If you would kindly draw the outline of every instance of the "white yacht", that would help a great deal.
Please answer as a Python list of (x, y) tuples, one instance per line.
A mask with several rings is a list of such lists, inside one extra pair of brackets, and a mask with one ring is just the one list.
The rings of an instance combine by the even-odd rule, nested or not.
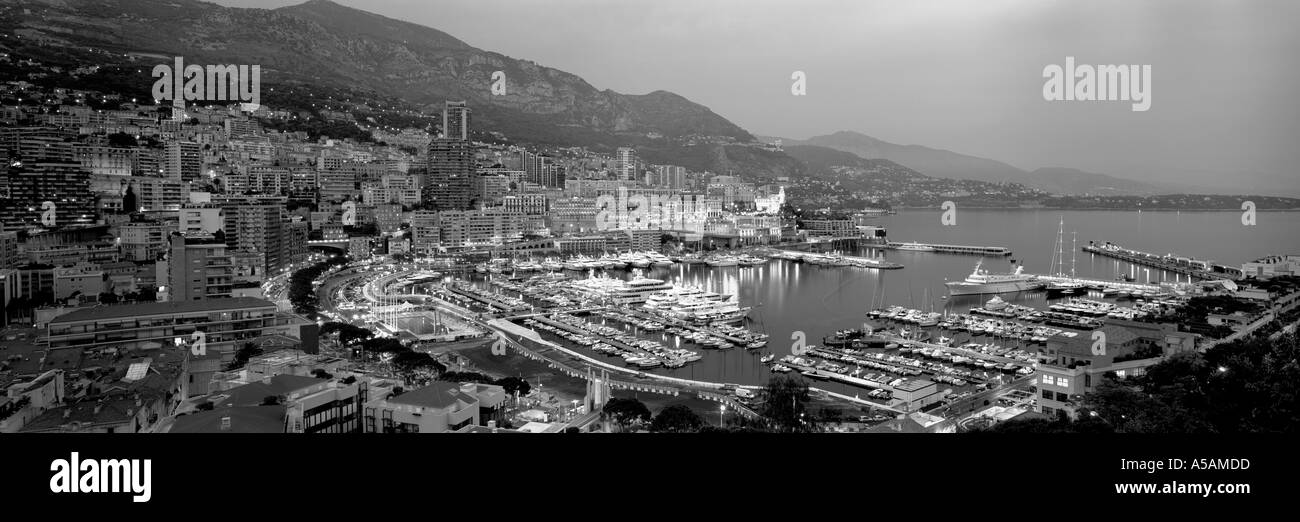
[(1014, 272), (1010, 274), (992, 274), (982, 268), (982, 259), (976, 265), (974, 270), (965, 280), (945, 283), (951, 296), (962, 295), (993, 294), (1024, 291), (1039, 288), (1043, 286), (1034, 276), (1023, 273), (1023, 266), (1017, 266)]
[(731, 267), (738, 266), (739, 262), (736, 257), (728, 255), (723, 255), (710, 258), (706, 260), (707, 266), (718, 267)]
[(1008, 303), (1000, 298), (1001, 297), (995, 295), (995, 296), (985, 303), (984, 308), (985, 310), (994, 311), (998, 311), (1003, 309), (1007, 307)]
[(644, 303), (653, 294), (673, 289), (673, 285), (662, 280), (642, 277), (638, 269), (630, 281), (605, 276), (599, 277), (591, 277), (571, 283), (571, 287), (578, 292), (594, 298), (611, 300), (616, 304)]
[(668, 313), (679, 318), (699, 323), (712, 323), (716, 322), (733, 323), (741, 321), (748, 315), (750, 308), (740, 306), (738, 301), (733, 299), (723, 300), (713, 299), (708, 294), (698, 297), (683, 297), (669, 309)]
[(904, 243), (900, 244), (895, 247), (898, 250), (918, 251), (931, 252), (936, 250), (932, 246), (920, 244), (916, 242), (912, 242), (910, 243)]

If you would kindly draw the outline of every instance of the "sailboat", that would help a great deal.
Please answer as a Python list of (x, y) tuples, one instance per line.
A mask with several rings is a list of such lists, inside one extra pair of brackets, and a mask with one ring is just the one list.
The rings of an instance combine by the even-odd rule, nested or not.
[[(1073, 294), (1085, 289), (1085, 285), (1075, 279), (1075, 250), (1077, 250), (1077, 233), (1073, 232), (1074, 236), (1072, 240), (1072, 261), (1071, 272), (1067, 281), (1053, 281), (1046, 286), (1049, 294), (1065, 295)], [(1063, 216), (1058, 228), (1058, 235), (1056, 239), (1056, 251), (1053, 258), (1052, 265), (1056, 270), (1053, 276), (1065, 278), (1064, 270), (1063, 241)]]

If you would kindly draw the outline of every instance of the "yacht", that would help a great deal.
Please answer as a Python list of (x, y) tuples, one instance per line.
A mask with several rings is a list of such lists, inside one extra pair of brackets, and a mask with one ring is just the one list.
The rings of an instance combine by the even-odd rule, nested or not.
[(651, 265), (657, 267), (672, 266), (674, 262), (669, 257), (657, 252), (648, 252), (644, 255), (649, 261)]
[(710, 298), (706, 295), (698, 297), (683, 297), (670, 307), (666, 314), (685, 320), (701, 323), (712, 323), (716, 322), (733, 323), (743, 320), (750, 311), (750, 307), (741, 307), (735, 299), (722, 300)]
[(562, 267), (568, 270), (581, 271), (589, 268), (590, 259), (582, 255), (578, 255), (562, 263)]
[(1008, 303), (1000, 298), (1001, 297), (995, 295), (995, 296), (985, 303), (984, 308), (985, 310), (994, 311), (1002, 310), (1008, 306)]
[(738, 266), (739, 261), (736, 257), (728, 255), (722, 255), (707, 259), (706, 262), (710, 267), (731, 267)]
[(916, 242), (912, 242), (910, 243), (904, 243), (896, 246), (897, 250), (919, 251), (928, 252), (936, 251), (932, 246), (920, 244)]
[(964, 295), (992, 294), (1016, 292), (1040, 288), (1044, 285), (1033, 276), (1023, 273), (1023, 266), (1017, 266), (1014, 272), (1010, 274), (993, 274), (981, 268), (982, 264), (982, 258), (976, 265), (974, 270), (965, 280), (945, 283), (951, 296)]
[(583, 295), (599, 299), (608, 299), (619, 305), (638, 303), (645, 303), (652, 294), (674, 289), (673, 285), (662, 280), (642, 277), (640, 271), (636, 270), (631, 281), (606, 276), (589, 278), (572, 282), (569, 286)]

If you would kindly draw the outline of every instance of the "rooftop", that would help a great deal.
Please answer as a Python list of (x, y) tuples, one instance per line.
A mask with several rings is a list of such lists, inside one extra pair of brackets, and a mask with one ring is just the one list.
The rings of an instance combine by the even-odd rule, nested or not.
[[(281, 405), (255, 406), (221, 408), (189, 414), (177, 417), (168, 433), (285, 433), (286, 406)], [(229, 427), (222, 430), (223, 420), (229, 417)]]
[(197, 301), (160, 302), (104, 305), (81, 309), (59, 316), (51, 321), (51, 325), (56, 324), (133, 317), (233, 310), (253, 308), (266, 308), (275, 309), (275, 304), (267, 300), (249, 297), (232, 297), (228, 298)]
[(456, 383), (438, 381), (420, 389), (409, 391), (387, 400), (392, 403), (435, 408), (448, 408), (456, 405), (458, 401), (471, 404), (477, 402), (477, 398), (463, 393), (460, 389), (460, 384)]
[(282, 374), (270, 378), (270, 384), (260, 381), (236, 387), (223, 393), (228, 396), (216, 405), (222, 408), (244, 406), (258, 406), (268, 396), (288, 395), (293, 392), (329, 381), (319, 378)]
[(909, 379), (893, 387), (898, 391), (911, 392), (918, 391), (925, 388), (925, 387), (935, 385), (932, 381), (921, 379)]

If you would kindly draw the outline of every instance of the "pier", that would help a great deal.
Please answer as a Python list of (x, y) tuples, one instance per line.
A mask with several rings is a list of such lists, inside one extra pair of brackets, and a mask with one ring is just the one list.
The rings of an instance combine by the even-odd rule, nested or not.
[(1037, 275), (1036, 278), (1042, 281), (1068, 283), (1082, 283), (1090, 288), (1096, 289), (1113, 288), (1130, 291), (1137, 290), (1151, 292), (1158, 292), (1162, 290), (1161, 286), (1152, 284), (1146, 284), (1122, 281), (1111, 281), (1063, 276)]
[[(854, 256), (822, 254), (818, 253), (805, 253), (781, 249), (785, 252), (792, 256), (797, 256), (799, 260), (815, 264), (820, 264), (830, 266), (851, 266), (867, 268), (886, 269), (902, 269), (904, 265), (883, 260)], [(841, 264), (831, 264), (837, 261), (843, 262)]]
[[(1240, 274), (1226, 273), (1231, 267), (1222, 267), (1211, 262), (1169, 255), (1163, 256), (1145, 252), (1127, 249), (1107, 242), (1103, 247), (1092, 244), (1082, 247), (1082, 251), (1139, 265), (1207, 280), (1216, 280), (1221, 279), (1236, 280), (1241, 278)], [(1225, 272), (1216, 272), (1212, 270), (1217, 267), (1225, 270)]]
[(1005, 247), (997, 246), (976, 246), (917, 243), (888, 242), (882, 248), (898, 249), (905, 246), (921, 247), (931, 249), (935, 252), (987, 256), (1008, 256), (1012, 254), (1011, 250)]
[(703, 327), (695, 325), (682, 320), (669, 317), (657, 316), (629, 308), (610, 310), (620, 312), (639, 319), (651, 321), (671, 326), (675, 326), (697, 332), (702, 332), (706, 334), (724, 339), (742, 348), (748, 343), (742, 339)]
[(469, 292), (453, 286), (445, 286), (447, 291), (456, 295), (479, 302), (493, 308), (508, 312), (514, 310), (514, 306), (508, 304), (473, 292)]

